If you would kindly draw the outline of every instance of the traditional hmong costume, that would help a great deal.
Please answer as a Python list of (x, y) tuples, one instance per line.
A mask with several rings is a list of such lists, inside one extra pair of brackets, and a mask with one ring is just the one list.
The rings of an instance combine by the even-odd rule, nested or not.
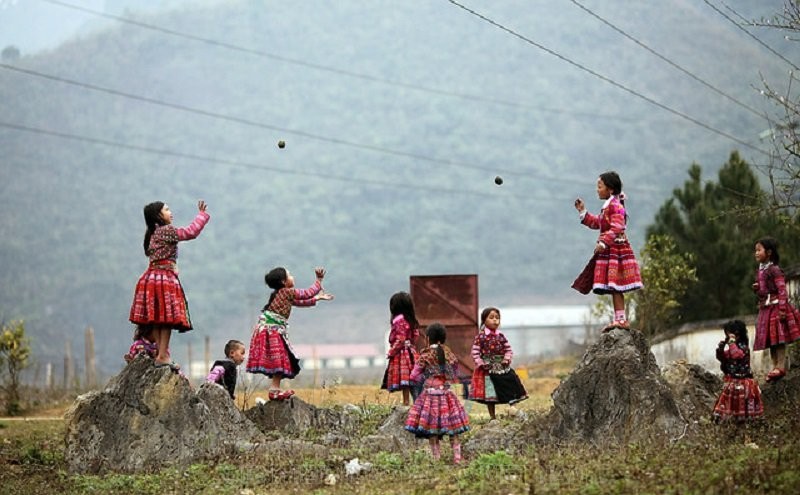
[(599, 241), (607, 247), (591, 259), (584, 273), (593, 275), (590, 285), (583, 275), (578, 277), (573, 285), (576, 290), (586, 294), (590, 290), (597, 294), (622, 293), (642, 288), (643, 286), (638, 264), (625, 232), (626, 226), (625, 210), (618, 197), (613, 195), (604, 202), (600, 215), (596, 216), (585, 210), (581, 213), (581, 223), (592, 229), (600, 229)]
[(419, 330), (411, 327), (402, 314), (393, 317), (389, 339), (390, 348), (387, 354), (388, 362), (381, 387), (391, 392), (413, 387), (410, 376), (418, 357), (418, 352), (414, 346), (419, 334)]
[(143, 354), (153, 358), (157, 357), (158, 347), (157, 342), (152, 342), (141, 338), (134, 341), (130, 347), (129, 352), (125, 355), (123, 357), (126, 362), (132, 362), (139, 354)]
[(471, 353), (476, 366), (472, 376), (472, 383), (469, 399), (480, 403), (513, 404), (529, 398), (517, 374), (510, 366), (513, 355), (511, 347), (507, 339), (500, 331), (484, 328), (476, 336), (473, 342)]
[(150, 238), (148, 253), (150, 263), (148, 268), (139, 279), (137, 283), (129, 318), (132, 323), (146, 327), (167, 327), (184, 332), (191, 330), (192, 326), (187, 301), (178, 277), (177, 263), (178, 249), (178, 242), (194, 239), (199, 235), (210, 218), (207, 212), (200, 211), (189, 226), (181, 228), (169, 224), (156, 227)]
[(716, 357), (721, 363), (721, 369), (724, 374), (724, 387), (714, 407), (713, 418), (719, 421), (733, 418), (738, 420), (753, 419), (763, 416), (763, 406), (760, 389), (753, 377), (750, 365), (750, 351), (746, 345), (739, 343), (731, 343), (726, 346), (722, 341), (716, 351)]
[(314, 306), (316, 302), (315, 296), (323, 289), (318, 279), (312, 286), (306, 289), (282, 288), (278, 290), (268, 307), (261, 314), (258, 321), (253, 330), (248, 355), (246, 371), (250, 373), (259, 373), (271, 377), (275, 375), (290, 379), (296, 376), (300, 370), (299, 362), (288, 340), (288, 320), (293, 306)]
[[(450, 384), (459, 382), (457, 373), (458, 359), (447, 346), (440, 344), (434, 344), (422, 351), (411, 373), (411, 380), (415, 382), (422, 382), (423, 386), (422, 392), (417, 398), (409, 411), (405, 426), (405, 429), (419, 437), (426, 437), (450, 435), (457, 435), (469, 430), (469, 420), (464, 408), (455, 394), (450, 388)], [(441, 345), (444, 351), (445, 363), (440, 365), (438, 361), (436, 349), (437, 345)]]
[(228, 391), (231, 398), (235, 400), (235, 391), (237, 380), (237, 366), (235, 362), (229, 358), (215, 361), (206, 379), (207, 382), (217, 383), (222, 386)]
[(757, 273), (757, 292), (759, 310), (753, 347), (756, 351), (765, 349), (775, 345), (788, 344), (800, 339), (800, 312), (788, 302), (784, 275), (782, 270), (776, 265), (770, 262), (761, 265)]

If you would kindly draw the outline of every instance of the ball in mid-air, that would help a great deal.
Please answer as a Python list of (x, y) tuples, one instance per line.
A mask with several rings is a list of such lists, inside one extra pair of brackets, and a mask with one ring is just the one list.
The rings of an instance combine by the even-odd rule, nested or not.
[(282, 149), (285, 148), (286, 144), (285, 141), (281, 140), (279, 140), (277, 144), (278, 144), (278, 147)]
[(498, 176), (496, 176), (494, 180), (495, 184), (498, 185), (498, 186), (503, 184), (503, 180), (502, 177)]

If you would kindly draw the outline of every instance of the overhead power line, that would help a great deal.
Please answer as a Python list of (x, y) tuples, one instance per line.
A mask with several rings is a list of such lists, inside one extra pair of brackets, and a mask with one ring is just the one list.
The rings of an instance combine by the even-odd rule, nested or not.
[(608, 115), (590, 112), (583, 112), (557, 108), (538, 106), (516, 101), (510, 101), (478, 95), (458, 92), (434, 88), (347, 70), (332, 66), (313, 63), (231, 43), (168, 28), (126, 17), (107, 13), (57, 0), (40, 0), (40, 1), (112, 20), (168, 35), (259, 57), (270, 59), (311, 69), (382, 84), (443, 96), (516, 108), (527, 109), (544, 112), (582, 117), (624, 121), (634, 121), (629, 117)]
[(726, 98), (759, 117), (765, 120), (769, 120), (765, 113), (759, 111), (736, 98), (728, 94), (666, 57), (605, 19), (594, 12), (576, 0), (569, 0), (574, 4), (612, 29), (663, 61), (682, 72), (696, 81), (702, 84), (716, 93)]
[(736, 27), (763, 47), (778, 57), (796, 70), (800, 70), (800, 68), (781, 54), (768, 45), (743, 27), (733, 19), (708, 0), (703, 0), (706, 4), (720, 15), (726, 19)]
[(446, 0), (450, 3), (478, 18), (545, 52), (569, 64), (606, 82), (657, 107), (703, 128), (762, 154), (768, 155), (768, 152), (757, 147), (724, 131), (718, 129), (697, 119), (657, 101), (587, 67), (529, 38), (454, 0)]

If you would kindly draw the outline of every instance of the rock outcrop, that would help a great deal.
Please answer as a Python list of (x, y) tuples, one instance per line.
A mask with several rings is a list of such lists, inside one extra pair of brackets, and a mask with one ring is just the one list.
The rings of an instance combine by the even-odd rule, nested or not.
[(70, 472), (95, 473), (107, 471), (133, 473), (153, 471), (168, 466), (185, 466), (200, 460), (216, 458), (236, 452), (239, 445), (251, 445), (263, 442), (264, 436), (234, 405), (227, 392), (217, 385), (203, 384), (196, 393), (184, 377), (171, 371), (168, 367), (156, 368), (149, 357), (139, 356), (110, 381), (104, 390), (91, 392), (78, 397), (66, 415), (66, 460)]
[(722, 379), (701, 366), (688, 363), (684, 360), (677, 360), (664, 367), (662, 375), (669, 386), (684, 419), (689, 422), (699, 421), (704, 418), (710, 418), (716, 400), (723, 387)]

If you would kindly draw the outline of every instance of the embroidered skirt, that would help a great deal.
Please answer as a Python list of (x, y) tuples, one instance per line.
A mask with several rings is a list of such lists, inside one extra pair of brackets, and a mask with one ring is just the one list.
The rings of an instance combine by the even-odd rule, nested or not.
[(404, 388), (412, 388), (413, 384), (410, 380), (410, 375), (419, 355), (414, 347), (403, 347), (395, 355), (390, 358), (385, 372), (381, 388), (392, 392), (400, 390)]
[(511, 368), (506, 368), (505, 372), (501, 373), (489, 373), (481, 367), (477, 367), (473, 373), (472, 378), (472, 385), (469, 399), (480, 403), (513, 404), (519, 402), (528, 398), (527, 393), (516, 372)]
[(626, 292), (643, 288), (639, 267), (629, 242), (623, 243), (612, 243), (609, 248), (595, 255), (594, 279), (592, 286), (593, 292), (597, 294), (607, 294), (617, 292)]
[(130, 322), (137, 325), (153, 327), (159, 326), (172, 328), (184, 332), (191, 330), (192, 326), (187, 301), (176, 272), (170, 269), (150, 267), (142, 274), (137, 283), (129, 318)]
[(419, 437), (427, 437), (459, 434), (469, 430), (469, 420), (464, 408), (456, 396), (449, 388), (439, 389), (426, 388), (415, 401), (409, 412), (405, 425), (405, 429)]
[(294, 378), (300, 371), (299, 361), (289, 343), (287, 336), (287, 324), (286, 319), (279, 315), (270, 311), (263, 312), (253, 330), (248, 355), (246, 367), (247, 372), (267, 375), (269, 377), (275, 375), (285, 378)]
[(760, 390), (756, 381), (751, 378), (744, 378), (742, 379), (725, 376), (723, 389), (714, 407), (713, 414), (714, 419), (725, 420), (732, 418), (741, 420), (758, 418), (763, 415), (763, 406)]
[(771, 305), (760, 308), (756, 326), (755, 339), (753, 345), (753, 350), (757, 351), (765, 349), (775, 345), (791, 343), (800, 339), (800, 312), (790, 304), (785, 305), (787, 309), (785, 319), (780, 319), (780, 314), (779, 305)]

